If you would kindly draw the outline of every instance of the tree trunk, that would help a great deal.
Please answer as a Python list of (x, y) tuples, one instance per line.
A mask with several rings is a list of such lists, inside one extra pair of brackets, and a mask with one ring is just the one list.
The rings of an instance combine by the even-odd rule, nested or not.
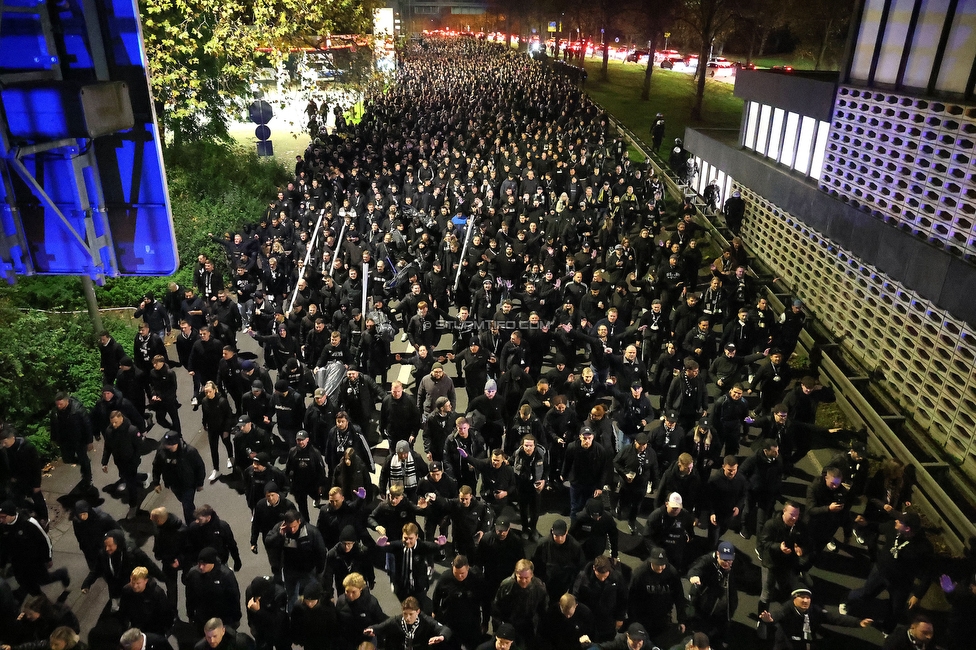
[(609, 44), (604, 35), (604, 42), (602, 48), (602, 56), (601, 79), (603, 81), (609, 81), (608, 67), (609, 57)]
[(827, 50), (829, 42), (829, 35), (831, 32), (832, 20), (828, 19), (823, 32), (820, 46), (815, 61), (814, 70), (819, 71)]
[(648, 58), (640, 99), (644, 101), (648, 101), (650, 87), (654, 64), (654, 54), (657, 44), (657, 31), (655, 30), (651, 36)]
[(703, 39), (701, 48), (699, 53), (698, 66), (696, 72), (697, 78), (695, 102), (693, 106), (691, 116), (693, 120), (700, 121), (702, 118), (702, 110), (705, 87), (705, 82), (707, 74), (707, 60), (709, 48), (709, 42)]
[(769, 27), (763, 27), (762, 34), (757, 55), (757, 58), (763, 56), (770, 32), (771, 31)]
[(752, 63), (755, 41), (755, 30), (752, 30), (750, 36), (748, 51), (747, 55), (746, 66)]

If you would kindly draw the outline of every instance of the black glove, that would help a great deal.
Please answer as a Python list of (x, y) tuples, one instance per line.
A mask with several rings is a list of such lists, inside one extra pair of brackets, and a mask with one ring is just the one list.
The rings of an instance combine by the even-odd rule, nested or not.
[(240, 558), (238, 558), (240, 557), (234, 558), (234, 564), (233, 569), (235, 572), (239, 572), (242, 567), (242, 563)]

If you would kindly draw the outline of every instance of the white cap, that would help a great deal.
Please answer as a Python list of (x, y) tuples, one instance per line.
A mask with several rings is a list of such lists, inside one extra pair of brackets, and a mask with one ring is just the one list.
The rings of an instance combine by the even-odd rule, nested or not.
[(683, 500), (680, 494), (676, 492), (672, 492), (668, 497), (667, 503), (667, 507), (683, 507)]

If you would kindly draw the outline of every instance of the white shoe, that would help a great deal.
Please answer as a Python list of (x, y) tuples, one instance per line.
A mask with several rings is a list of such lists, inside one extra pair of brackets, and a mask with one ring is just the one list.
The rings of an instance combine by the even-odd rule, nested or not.
[(218, 470), (214, 469), (211, 473), (209, 477), (209, 481), (212, 483), (216, 481), (219, 475)]
[(847, 615), (848, 613), (848, 607), (846, 603), (840, 603), (838, 607), (838, 610), (841, 615)]
[(407, 342), (408, 338), (408, 335), (405, 333), (403, 333), (400, 338), (400, 342)]
[(834, 541), (830, 541), (826, 546), (826, 550), (830, 552), (833, 552), (837, 550), (837, 545)]
[(192, 406), (196, 406), (198, 405), (198, 401), (197, 397), (193, 397), (191, 400), (191, 404)]
[(858, 532), (854, 532), (853, 536), (856, 542), (861, 545), (866, 545), (866, 541), (864, 537), (859, 533)]
[(227, 469), (232, 470), (234, 466), (233, 463), (232, 459), (228, 458), (226, 465)]

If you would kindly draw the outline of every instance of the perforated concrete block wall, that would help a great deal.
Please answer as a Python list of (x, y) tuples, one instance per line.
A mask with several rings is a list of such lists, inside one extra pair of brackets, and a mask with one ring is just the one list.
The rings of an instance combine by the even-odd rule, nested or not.
[(957, 255), (972, 259), (976, 251), (976, 107), (932, 101), (894, 93), (841, 86), (838, 90), (820, 185), (822, 189), (872, 215), (940, 246)]
[(842, 345), (845, 351), (870, 371), (880, 371), (882, 386), (939, 446), (961, 461), (967, 474), (976, 475), (976, 331), (935, 308), (932, 304), (859, 260), (801, 221), (738, 183), (733, 184), (748, 204), (742, 235), (746, 245), (755, 250), (775, 274), (790, 285)]

